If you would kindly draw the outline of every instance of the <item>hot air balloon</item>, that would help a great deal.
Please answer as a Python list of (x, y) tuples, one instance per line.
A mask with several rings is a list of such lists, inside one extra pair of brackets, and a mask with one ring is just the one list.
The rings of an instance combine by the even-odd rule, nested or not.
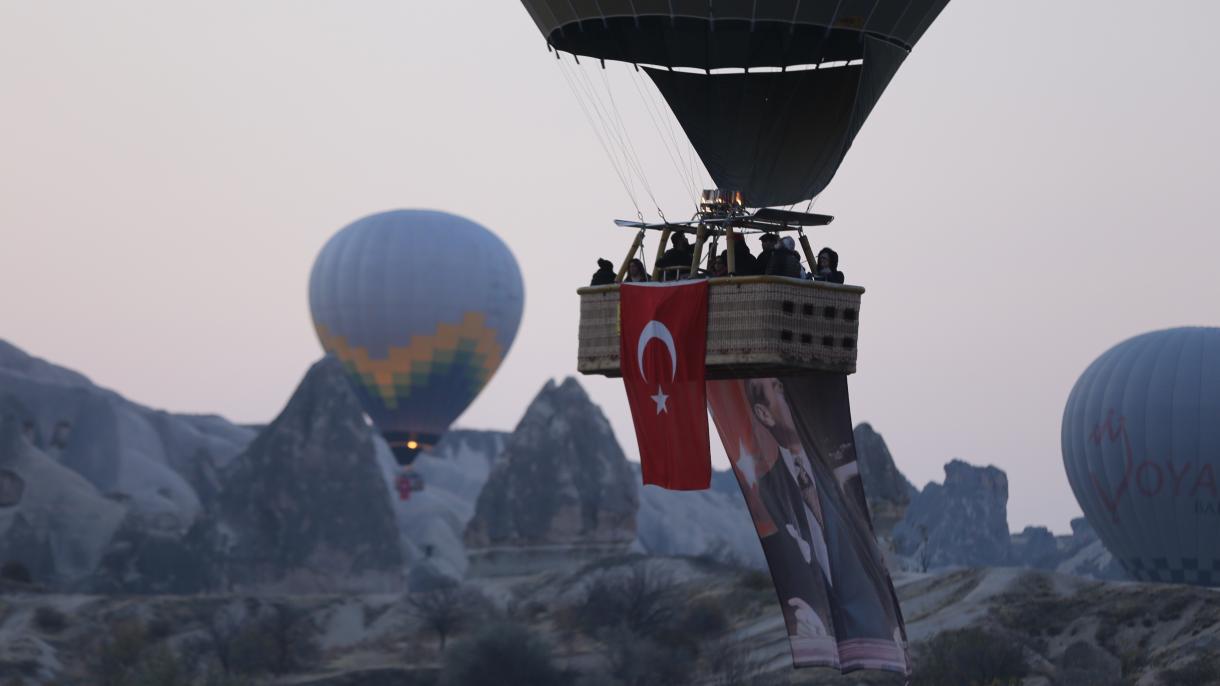
[(434, 446), (455, 419), (467, 408), (499, 367), (514, 340), (523, 310), (523, 282), (510, 248), (491, 231), (465, 218), (439, 211), (399, 210), (370, 215), (343, 228), (326, 243), (313, 265), (309, 286), (310, 307), (317, 335), (324, 349), (343, 363), (362, 406), (388, 442), (399, 464), (408, 466), (420, 451)]
[(1114, 346), (1089, 366), (1072, 389), (1064, 412), (1061, 435), (1064, 464), (1075, 497), (1105, 546), (1136, 580), (1220, 585), (1220, 429), (1220, 328), (1178, 328), (1142, 334)]
[[(855, 372), (861, 287), (800, 279), (799, 257), (788, 253), (784, 273), (755, 274), (742, 234), (795, 231), (810, 269), (817, 263), (803, 227), (828, 225), (833, 217), (810, 213), (812, 200), (831, 182), (851, 144), (894, 74), (948, 0), (817, 0), (750, 2), (738, 0), (521, 0), (546, 41), (635, 207), (638, 220), (615, 221), (637, 232), (614, 281), (581, 288), (578, 371), (623, 378), (640, 447), (643, 478), (670, 488), (699, 488), (708, 482), (705, 406), (710, 410), (751, 512), (783, 609), (795, 666), (886, 669), (909, 674), (905, 628), (857, 479), (834, 477), (856, 472), (846, 375)], [(632, 181), (657, 202), (621, 108), (634, 98), (614, 95), (606, 62), (622, 62), (676, 170), (685, 175), (695, 212), (691, 221), (670, 221), (658, 203), (659, 222), (646, 222)], [(622, 284), (632, 261), (647, 259), (642, 246), (648, 230), (660, 233), (651, 279), (674, 283)], [(670, 264), (663, 251), (674, 232), (695, 234), (688, 266), (685, 250)], [(681, 148), (653, 91), (659, 93), (694, 151), (685, 158)], [(721, 237), (727, 242), (724, 272), (702, 268), (706, 246), (709, 266)], [(696, 187), (691, 167), (696, 153), (717, 188)], [(649, 281), (637, 268), (630, 281)], [(809, 200), (802, 213), (790, 206)]]
[[(739, 0), (710, 0), (705, 2), (522, 0), (550, 48), (589, 59), (591, 70), (611, 59), (643, 69), (665, 99), (719, 189), (741, 193), (746, 207), (789, 205), (814, 197), (826, 187), (870, 112), (900, 65), (949, 0), (805, 0), (801, 2), (743, 2)], [(606, 140), (611, 144), (625, 143), (616, 111), (601, 112), (592, 102), (595, 118), (612, 124)], [(596, 95), (595, 88), (585, 88), (585, 95)]]

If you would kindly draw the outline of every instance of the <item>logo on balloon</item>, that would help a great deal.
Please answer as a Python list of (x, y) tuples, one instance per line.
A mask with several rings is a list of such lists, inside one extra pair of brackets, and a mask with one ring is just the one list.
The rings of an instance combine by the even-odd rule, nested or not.
[[(1126, 418), (1111, 408), (1107, 413), (1105, 420), (1095, 425), (1089, 434), (1089, 442), (1098, 447), (1119, 445), (1123, 458), (1123, 473), (1112, 490), (1104, 478), (1100, 478), (1096, 472), (1089, 470), (1089, 475), (1094, 487), (1114, 522), (1119, 523), (1118, 509), (1122, 499), (1133, 489), (1142, 496), (1153, 497), (1161, 495), (1170, 487), (1174, 498), (1185, 493), (1194, 498), (1204, 489), (1214, 498), (1218, 496), (1214, 470), (1210, 464), (1204, 464), (1200, 469), (1194, 469), (1197, 465), (1191, 462), (1176, 464), (1170, 454), (1159, 459), (1147, 457), (1137, 461), (1132, 443), (1128, 433)], [(1213, 505), (1205, 508), (1206, 513), (1214, 513), (1217, 509)], [(1196, 502), (1196, 513), (1202, 512)], [(1188, 479), (1193, 469), (1194, 475)]]

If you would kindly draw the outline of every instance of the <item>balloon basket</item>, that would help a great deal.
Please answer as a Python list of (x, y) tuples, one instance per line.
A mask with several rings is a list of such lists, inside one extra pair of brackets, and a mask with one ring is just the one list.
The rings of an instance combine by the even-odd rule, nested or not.
[[(722, 277), (709, 279), (706, 373), (707, 379), (770, 377), (815, 372), (855, 373), (862, 287), (773, 276)], [(618, 284), (580, 288), (581, 310), (577, 369), (581, 374), (620, 377), (619, 288)]]

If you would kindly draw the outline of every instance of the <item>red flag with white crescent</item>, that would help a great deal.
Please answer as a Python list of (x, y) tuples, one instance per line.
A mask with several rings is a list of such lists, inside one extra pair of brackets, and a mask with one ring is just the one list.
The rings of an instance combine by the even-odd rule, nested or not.
[(708, 284), (705, 280), (650, 284), (622, 284), (620, 292), (620, 365), (635, 427), (640, 452), (643, 482), (674, 490), (700, 490), (710, 487), (711, 470), (705, 380)]

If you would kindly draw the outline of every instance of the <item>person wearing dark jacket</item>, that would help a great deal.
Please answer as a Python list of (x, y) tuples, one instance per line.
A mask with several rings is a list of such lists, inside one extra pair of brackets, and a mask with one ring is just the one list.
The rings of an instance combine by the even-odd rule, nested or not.
[(631, 283), (640, 283), (649, 281), (649, 276), (641, 260), (637, 258), (632, 258), (629, 264), (627, 275), (624, 281)]
[(816, 268), (813, 273), (814, 280), (841, 284), (845, 282), (843, 273), (837, 269), (838, 265), (838, 256), (836, 252), (829, 247), (825, 247), (818, 253)]
[(757, 267), (757, 260), (750, 250), (744, 239), (744, 236), (740, 234), (731, 234), (728, 247), (733, 251), (734, 263), (734, 268), (733, 275), (742, 276), (759, 274)]
[(693, 253), (688, 241), (684, 233), (679, 232), (673, 234), (671, 238), (671, 247), (665, 251), (657, 264), (661, 281), (670, 281), (686, 278), (692, 261)]
[(759, 274), (770, 274), (769, 267), (770, 260), (779, 242), (777, 235), (772, 233), (765, 233), (760, 238), (760, 242), (762, 249), (756, 259), (756, 267)]
[(613, 269), (613, 264), (609, 261), (600, 257), (597, 261), (598, 269), (594, 274), (590, 283), (591, 286), (609, 285), (615, 282), (616, 275)]
[(772, 251), (765, 274), (769, 275), (801, 278), (801, 269), (800, 258), (795, 249), (791, 238), (785, 237)]

